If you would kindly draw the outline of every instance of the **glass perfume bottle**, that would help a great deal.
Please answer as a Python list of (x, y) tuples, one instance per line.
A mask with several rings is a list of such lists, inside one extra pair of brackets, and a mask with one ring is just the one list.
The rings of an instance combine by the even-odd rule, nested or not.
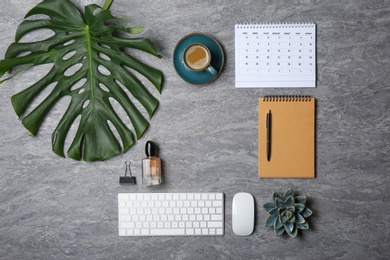
[(154, 142), (150, 141), (147, 141), (146, 144), (145, 148), (146, 158), (142, 160), (142, 182), (144, 186), (156, 186), (161, 184), (162, 182), (161, 169), (161, 161), (159, 157), (157, 155), (157, 146)]

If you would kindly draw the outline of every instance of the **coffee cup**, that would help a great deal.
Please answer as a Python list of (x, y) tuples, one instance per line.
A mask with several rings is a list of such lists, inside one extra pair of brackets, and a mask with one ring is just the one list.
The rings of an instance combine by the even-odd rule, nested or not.
[(188, 69), (198, 72), (203, 71), (207, 71), (213, 75), (217, 75), (217, 71), (210, 65), (211, 59), (211, 54), (208, 48), (204, 45), (200, 43), (194, 43), (190, 45), (184, 50), (183, 57), (183, 59), (184, 63)]

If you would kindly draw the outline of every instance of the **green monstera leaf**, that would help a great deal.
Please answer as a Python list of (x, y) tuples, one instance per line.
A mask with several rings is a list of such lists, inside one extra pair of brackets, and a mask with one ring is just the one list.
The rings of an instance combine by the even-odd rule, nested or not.
[[(80, 118), (78, 128), (73, 140), (69, 146), (68, 157), (78, 160), (92, 161), (103, 160), (121, 152), (122, 148), (110, 127), (109, 122), (115, 127), (122, 142), (123, 151), (127, 150), (135, 142), (132, 133), (112, 106), (110, 99), (116, 100), (124, 110), (129, 118), (139, 139), (147, 128), (149, 123), (128, 96), (133, 96), (145, 109), (151, 118), (159, 102), (128, 68), (141, 74), (145, 77), (161, 92), (162, 80), (161, 72), (141, 62), (126, 52), (125, 48), (140, 50), (161, 58), (150, 40), (145, 38), (123, 37), (129, 33), (139, 32), (141, 28), (127, 28), (106, 21), (116, 19), (108, 9), (113, 0), (107, 0), (103, 8), (94, 4), (86, 6), (84, 13), (80, 12), (74, 4), (68, 0), (44, 0), (26, 14), (26, 18), (35, 15), (46, 18), (24, 20), (17, 29), (14, 43), (10, 45), (5, 55), (5, 59), (0, 61), (0, 78), (17, 66), (21, 68), (15, 75), (29, 67), (42, 64), (53, 64), (49, 72), (41, 79), (23, 91), (13, 96), (11, 101), (17, 115), (22, 118), (23, 124), (34, 136), (52, 107), (63, 97), (70, 96), (71, 100), (67, 109), (64, 113), (52, 135), (52, 146), (55, 153), (64, 157), (65, 141), (67, 135), (76, 118)], [(23, 36), (37, 29), (48, 29), (54, 32), (54, 36), (35, 42), (19, 42)], [(51, 92), (36, 108), (26, 115), (26, 110), (37, 95), (50, 85), (54, 87)], [(126, 88), (131, 95), (127, 95)]]

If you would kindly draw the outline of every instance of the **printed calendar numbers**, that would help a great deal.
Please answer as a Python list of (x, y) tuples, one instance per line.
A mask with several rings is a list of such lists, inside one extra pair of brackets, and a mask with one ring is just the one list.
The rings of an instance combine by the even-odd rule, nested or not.
[(236, 28), (236, 83), (236, 87), (287, 87), (292, 86), (313, 87), (315, 86), (315, 24), (307, 24), (299, 25), (294, 24), (272, 25), (269, 24), (265, 25), (238, 26)]

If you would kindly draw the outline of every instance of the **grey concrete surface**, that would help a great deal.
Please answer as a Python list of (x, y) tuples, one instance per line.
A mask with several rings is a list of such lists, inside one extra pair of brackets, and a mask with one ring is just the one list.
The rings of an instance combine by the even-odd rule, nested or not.
[[(253, 0), (227, 1), (218, 0), (168, 1), (115, 0), (110, 8), (117, 17), (130, 17), (123, 23), (129, 26), (143, 25), (146, 29), (141, 36), (151, 38), (165, 59), (160, 59), (138, 53), (147, 63), (162, 70), (165, 78), (162, 94), (158, 96), (160, 104), (145, 135), (127, 152), (102, 162), (88, 163), (57, 157), (51, 150), (51, 134), (67, 103), (59, 103), (44, 122), (37, 136), (32, 138), (14, 113), (10, 100), (11, 96), (45, 74), (46, 67), (31, 69), (0, 86), (0, 259), (390, 259), (390, 217), (390, 132), (390, 1), (369, 1), (257, 1)], [(317, 87), (313, 89), (234, 89), (234, 23), (279, 22), (317, 22)], [(290, 179), (257, 179), (257, 98), (273, 94), (312, 95), (317, 99), (316, 140), (316, 178), (308, 180)], [(121, 192), (150, 192), (185, 192), (220, 191), (225, 193), (225, 235), (221, 237), (119, 237), (117, 227), (117, 194)], [(193, 86), (184, 82), (176, 73), (172, 64), (173, 49), (180, 38), (192, 32), (203, 32), (214, 36), (223, 46), (226, 56), (225, 69), (217, 80), (205, 86)], [(308, 196), (310, 208), (315, 212), (309, 220), (311, 228), (301, 233), (299, 238), (275, 237), (271, 228), (263, 227), (267, 214), (260, 205), (271, 200), (272, 191), (284, 191), (292, 187), (297, 193)], [(144, 156), (144, 143), (150, 139), (158, 143), (164, 167), (164, 185), (157, 188), (144, 188), (139, 184), (135, 186), (120, 186), (117, 181), (124, 170), (124, 161), (131, 161), (134, 175), (141, 181), (141, 160)], [(249, 237), (236, 237), (231, 230), (231, 198), (239, 191), (246, 191), (254, 195), (257, 204), (255, 232)], [(12, 42), (16, 28), (28, 11), (40, 1), (37, 0), (2, 0), (0, 11), (0, 57)], [(72, 0), (79, 6), (96, 2), (91, 0)], [(95, 0), (100, 5), (104, 0)]]

